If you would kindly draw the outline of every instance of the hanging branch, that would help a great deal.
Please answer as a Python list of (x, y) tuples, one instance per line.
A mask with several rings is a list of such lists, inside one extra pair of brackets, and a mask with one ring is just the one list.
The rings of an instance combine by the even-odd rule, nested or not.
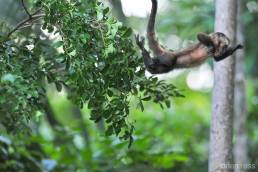
[(41, 8), (39, 9), (34, 12), (35, 13), (30, 14), (30, 13), (25, 5), (24, 0), (21, 0), (22, 4), (24, 10), (28, 16), (29, 17), (25, 19), (18, 23), (7, 35), (7, 37), (10, 37), (15, 31), (19, 30), (22, 26), (26, 25), (30, 25), (28, 24), (32, 23), (40, 18), (45, 16), (45, 14), (37, 14), (43, 9)]
[(29, 17), (30, 19), (32, 16), (25, 5), (24, 0), (21, 0), (22, 5), (25, 11)]

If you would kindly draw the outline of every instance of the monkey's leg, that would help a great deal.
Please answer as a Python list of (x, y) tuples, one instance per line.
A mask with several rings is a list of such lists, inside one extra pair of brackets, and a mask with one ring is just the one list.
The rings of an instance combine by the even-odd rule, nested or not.
[[(172, 70), (173, 69), (174, 69), (175, 64), (169, 64), (169, 65), (165, 63), (161, 63), (163, 62), (158, 58), (160, 57), (151, 58), (149, 53), (145, 48), (143, 51), (142, 49), (142, 54), (144, 59), (144, 63), (146, 67), (147, 70), (152, 74), (159, 74), (166, 73)], [(176, 63), (176, 59), (175, 62), (173, 63)]]
[(204, 33), (198, 33), (197, 35), (197, 39), (203, 44), (208, 47), (212, 47), (215, 48), (214, 42), (212, 40), (210, 36)]
[(143, 37), (140, 39), (139, 35), (135, 35), (136, 43), (141, 50), (143, 58), (144, 58), (144, 62), (146, 66), (147, 67), (151, 65), (154, 65), (154, 61), (153, 60), (150, 56), (150, 53), (145, 49), (144, 44), (145, 41)]
[(158, 59), (152, 58), (151, 59), (150, 54), (143, 46), (143, 49), (141, 49), (144, 62), (145, 65), (148, 70), (155, 70), (156, 67), (159, 62), (158, 63)]
[(158, 59), (156, 58), (151, 58), (150, 53), (145, 49), (144, 44), (145, 41), (143, 37), (140, 39), (139, 35), (135, 35), (136, 43), (140, 49), (142, 53), (143, 58), (145, 66), (146, 66), (147, 70), (151, 72), (152, 73), (156, 73), (156, 69), (159, 63)]
[(204, 33), (198, 33), (197, 35), (197, 39), (198, 39), (200, 43), (204, 44), (208, 49), (209, 53), (215, 53), (215, 45), (213, 41), (210, 36)]
[(243, 47), (243, 46), (239, 44), (236, 46), (227, 48), (220, 56), (215, 56), (214, 58), (216, 62), (217, 60), (217, 62), (222, 60), (233, 54), (236, 50), (244, 48)]
[(169, 70), (166, 70), (166, 66), (165, 66), (161, 64), (159, 59), (157, 58), (151, 58), (149, 52), (144, 48), (142, 49), (140, 50), (142, 50), (142, 54), (144, 62), (145, 65), (147, 70), (151, 73), (154, 74), (158, 74), (167, 72)]
[[(145, 49), (144, 44), (144, 38), (140, 39), (138, 35), (135, 36), (136, 42), (136, 43), (139, 47), (141, 50), (145, 66), (148, 71), (153, 74), (157, 74), (166, 73), (173, 69), (175, 64), (171, 64), (167, 65), (166, 62), (162, 62), (162, 61), (163, 60), (159, 59), (163, 57), (159, 57), (151, 58), (150, 53)], [(173, 63), (176, 63), (176, 57), (174, 61), (173, 59)]]

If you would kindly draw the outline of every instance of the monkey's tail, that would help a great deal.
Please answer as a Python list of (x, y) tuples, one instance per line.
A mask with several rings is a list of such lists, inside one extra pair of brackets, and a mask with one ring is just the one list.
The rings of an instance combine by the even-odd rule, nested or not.
[(147, 30), (148, 34), (155, 34), (155, 23), (157, 11), (158, 4), (157, 0), (151, 0), (152, 2), (152, 7), (149, 20), (148, 23), (148, 25)]
[(160, 55), (164, 53), (164, 51), (160, 46), (157, 40), (156, 41), (155, 27), (155, 23), (157, 11), (158, 4), (157, 0), (151, 0), (152, 2), (152, 7), (148, 23), (147, 30), (147, 35), (149, 47), (154, 53), (156, 55)]

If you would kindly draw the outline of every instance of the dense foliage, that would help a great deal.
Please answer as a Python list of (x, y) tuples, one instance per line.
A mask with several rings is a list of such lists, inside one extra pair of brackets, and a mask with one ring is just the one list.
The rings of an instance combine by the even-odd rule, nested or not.
[[(143, 111), (143, 106), (142, 101), (147, 101), (152, 100), (162, 106), (163, 102), (169, 107), (169, 96), (181, 96), (173, 85), (168, 85), (154, 77), (146, 78), (144, 75), (144, 69), (142, 65), (142, 59), (137, 54), (130, 36), (132, 36), (132, 30), (124, 26), (108, 15), (109, 9), (99, 2), (90, 0), (83, 3), (78, 1), (62, 1), (46, 0), (35, 2), (35, 8), (43, 8), (40, 14), (44, 13), (42, 29), (47, 29), (48, 32), (60, 36), (59, 40), (49, 41), (48, 44), (36, 33), (26, 34), (14, 34), (6, 37), (5, 33), (2, 33), (1, 40), (1, 102), (1, 122), (6, 128), (9, 131), (16, 129), (24, 122), (41, 110), (44, 102), (46, 81), (55, 84), (57, 90), (61, 92), (64, 87), (69, 93), (69, 98), (76, 104), (82, 108), (86, 102), (91, 112), (90, 117), (93, 121), (98, 122), (104, 118), (107, 125), (106, 135), (110, 135), (115, 134), (124, 139), (132, 141), (133, 124), (126, 118), (129, 114), (129, 103), (132, 95), (138, 97), (139, 105)], [(54, 50), (58, 48), (62, 48), (62, 53)], [(51, 53), (48, 49), (52, 49)]]
[[(30, 118), (34, 119), (46, 112), (49, 119), (49, 104), (47, 96), (48, 85), (53, 83), (59, 92), (67, 92), (69, 99), (81, 109), (85, 104), (90, 110), (90, 119), (96, 122), (104, 120), (106, 124), (106, 135), (116, 134), (121, 139), (129, 140), (129, 147), (133, 140), (132, 134), (134, 130), (134, 126), (128, 118), (130, 108), (129, 104), (131, 99), (136, 100), (139, 108), (144, 110), (142, 101), (154, 101), (163, 107), (163, 103), (169, 107), (171, 102), (167, 99), (171, 96), (181, 96), (175, 87), (153, 77), (146, 78), (141, 57), (137, 53), (132, 40), (132, 30), (124, 26), (109, 15), (109, 9), (99, 2), (95, 1), (73, 1), (46, 0), (33, 2), (31, 10), (22, 3), (26, 16), (22, 25), (18, 25), (11, 30), (3, 22), (1, 26), (0, 47), (0, 99), (1, 131), (12, 132), (18, 134), (22, 131), (28, 131)], [(48, 161), (45, 153), (34, 140), (25, 135), (20, 137), (28, 141), (16, 143), (14, 136), (13, 139), (1, 136), (1, 161), (5, 162), (0, 170), (31, 171), (51, 170), (53, 161)], [(26, 23), (33, 27), (33, 32), (18, 32), (22, 27), (26, 27)], [(64, 166), (59, 168), (70, 169), (79, 168), (79, 166)], [(56, 35), (56, 39), (50, 39), (48, 34)], [(66, 132), (58, 129), (54, 132), (69, 134)], [(67, 138), (69, 145), (73, 136)], [(85, 149), (86, 152), (91, 153), (91, 149)], [(40, 23), (33, 23), (40, 18)], [(42, 32), (40, 27), (49, 33)], [(31, 153), (24, 151), (29, 148)], [(36, 12), (30, 13), (28, 9)], [(32, 153), (34, 148), (36, 152)]]
[[(39, 1), (33, 0), (24, 1), (29, 13), (36, 16), (35, 20), (30, 18), (19, 0), (0, 0), (0, 129), (0, 171), (32, 172), (37, 171), (74, 171), (78, 172), (93, 171), (118, 171), (129, 172), (146, 171), (207, 172), (209, 121), (210, 123), (210, 90), (192, 91), (186, 83), (189, 78), (188, 72), (184, 72), (179, 76), (173, 79), (173, 84), (182, 89), (186, 98), (181, 99), (169, 98), (181, 96), (174, 86), (159, 80), (154, 77), (146, 78), (141, 57), (134, 45), (134, 40), (132, 30), (113, 18), (111, 12), (122, 10), (118, 8), (106, 9), (107, 0), (102, 0), (100, 4), (95, 0), (43, 0)], [(166, 45), (175, 47), (175, 42), (171, 42), (171, 37), (181, 41), (178, 48), (182, 47), (186, 38), (195, 40), (196, 32), (202, 31), (211, 32), (213, 28), (214, 18), (214, 10), (213, 1), (207, 0), (175, 1), (166, 1), (166, 8), (159, 9), (157, 24), (158, 35), (161, 42), (166, 41)], [(254, 48), (257, 29), (257, 12), (250, 13), (246, 8), (243, 17), (244, 25), (253, 26), (246, 29), (247, 49), (247, 72), (252, 74), (252, 78), (248, 77), (248, 104), (249, 108), (248, 141), (250, 163), (258, 163), (257, 152), (258, 139), (257, 120), (257, 80), (256, 76), (257, 48)], [(145, 32), (147, 18), (133, 17), (127, 17), (125, 23), (134, 29)], [(7, 35), (23, 20), (30, 20), (9, 36)], [(122, 139), (135, 140), (129, 150), (128, 143)], [(199, 73), (199, 69), (192, 69), (191, 74)], [(121, 0), (108, 0), (114, 5)], [(171, 101), (171, 108), (160, 109), (160, 107), (169, 106)], [(122, 19), (126, 17), (117, 17)]]

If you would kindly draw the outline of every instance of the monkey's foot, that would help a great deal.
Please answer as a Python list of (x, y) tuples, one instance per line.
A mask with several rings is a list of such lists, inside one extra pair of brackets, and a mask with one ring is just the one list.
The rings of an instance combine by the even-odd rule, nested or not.
[(135, 35), (136, 44), (142, 49), (144, 48), (145, 40), (145, 38), (144, 37), (140, 37), (138, 33), (137, 35)]

